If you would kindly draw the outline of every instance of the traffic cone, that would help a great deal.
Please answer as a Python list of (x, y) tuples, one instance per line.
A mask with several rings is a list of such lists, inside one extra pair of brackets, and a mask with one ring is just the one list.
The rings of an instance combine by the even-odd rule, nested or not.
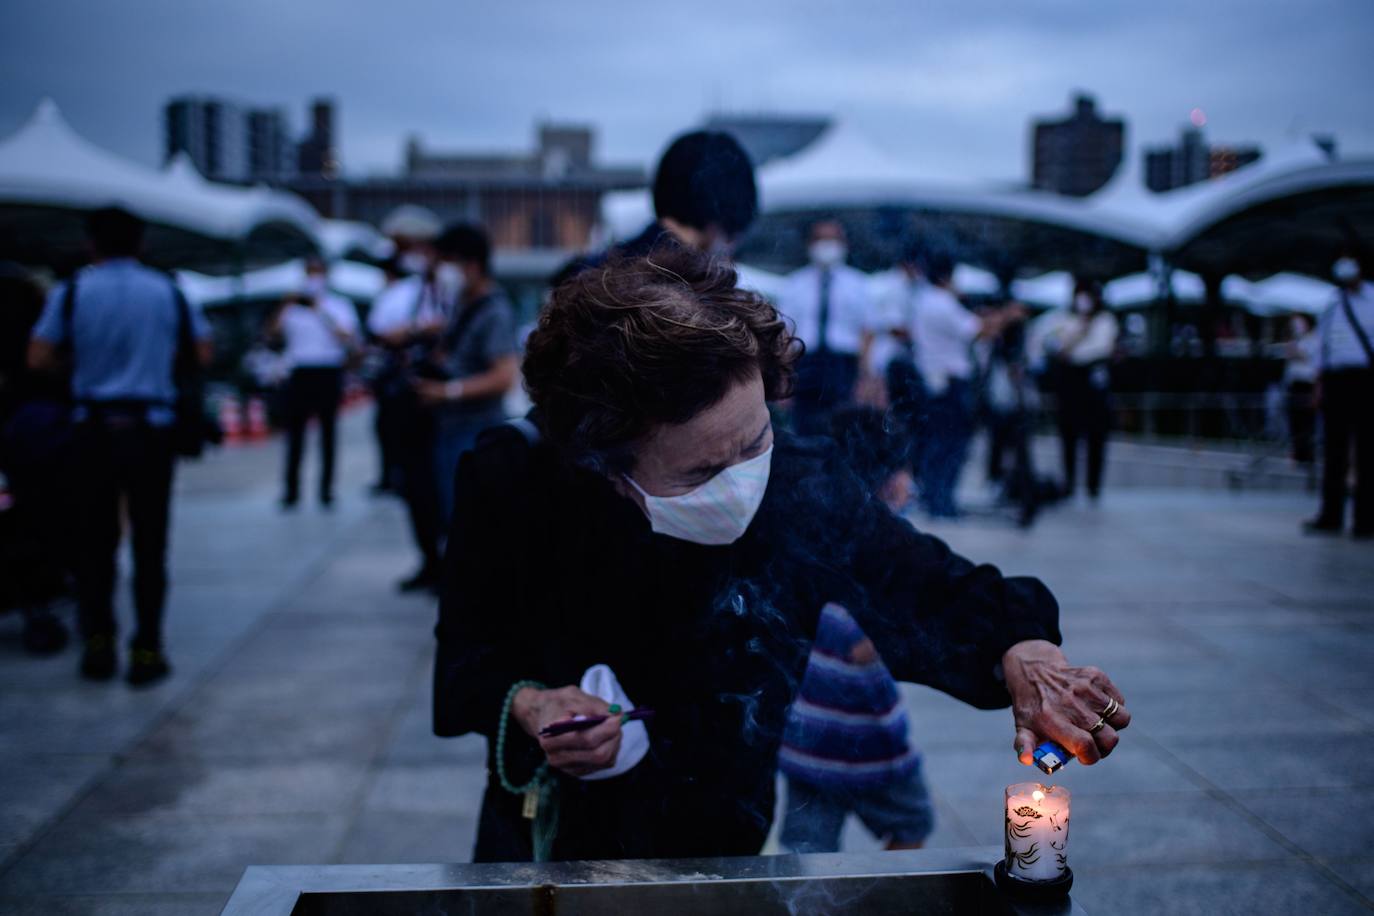
[(220, 400), (219, 419), (223, 440), (226, 444), (242, 441), (244, 433), (243, 420), (238, 399), (232, 396), (226, 396)]
[(261, 398), (254, 397), (248, 400), (247, 409), (247, 424), (246, 433), (249, 440), (260, 441), (268, 439), (270, 432), (265, 404)]

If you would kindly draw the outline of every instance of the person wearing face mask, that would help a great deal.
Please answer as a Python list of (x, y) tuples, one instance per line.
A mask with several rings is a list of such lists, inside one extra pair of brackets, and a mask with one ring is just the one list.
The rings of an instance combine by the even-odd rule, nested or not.
[(1356, 479), (1352, 534), (1357, 539), (1374, 538), (1374, 413), (1369, 406), (1374, 395), (1374, 286), (1368, 282), (1361, 262), (1350, 252), (1344, 252), (1335, 262), (1331, 271), (1338, 286), (1334, 301), (1325, 311), (1318, 324), (1317, 370), (1318, 374), (1317, 400), (1323, 423), (1324, 451), (1321, 507), (1317, 516), (1304, 524), (1307, 532), (1319, 534), (1338, 533), (1344, 528), (1348, 483), (1352, 452)]
[(328, 290), (326, 264), (314, 257), (306, 262), (306, 277), (299, 292), (285, 299), (270, 321), (269, 333), (285, 340), (284, 357), (291, 370), (284, 391), (287, 443), (282, 507), (292, 509), (299, 501), (300, 468), (303, 455), (305, 431), (310, 418), (318, 419), (321, 451), (319, 498), (322, 506), (332, 505), (337, 415), (342, 393), (344, 365), (359, 341), (360, 324), (353, 304)]
[(398, 225), (407, 235), (393, 236), (404, 260), (397, 263), (408, 275), (387, 287), (374, 303), (368, 317), (368, 329), (382, 357), (378, 381), (378, 407), (391, 437), (390, 448), (397, 461), (392, 470), (392, 485), (405, 501), (413, 539), (421, 556), (418, 569), (397, 584), (403, 593), (433, 589), (437, 583), (441, 532), (434, 460), (436, 433), (434, 411), (417, 397), (414, 381), (418, 372), (442, 378), (442, 372), (428, 366), (442, 331), (456, 307), (462, 274), (455, 280), (453, 267), (439, 271), (433, 244), (441, 229), (433, 215), (399, 210)]
[(815, 223), (810, 229), (807, 252), (809, 264), (792, 273), (779, 303), (780, 311), (795, 324), (797, 337), (805, 344), (805, 353), (798, 365), (796, 390), (791, 404), (794, 430), (805, 436), (828, 433), (832, 411), (853, 400), (857, 383), (866, 370), (866, 359), (873, 340), (873, 326), (878, 320), (865, 275), (846, 264), (848, 250), (843, 225), (831, 219)]
[(444, 737), (476, 732), (488, 738), (488, 783), (480, 813), (475, 861), (757, 855), (769, 830), (782, 732), (826, 604), (844, 606), (896, 679), (927, 684), (982, 708), (1013, 706), (1014, 753), (1027, 765), (1039, 740), (1056, 739), (1090, 764), (1111, 751), (1130, 718), (1115, 686), (1100, 670), (1071, 666), (1060, 651), (1056, 601), (1042, 583), (974, 564), (891, 513), (828, 438), (797, 438), (774, 429), (768, 403), (788, 397), (800, 346), (776, 309), (760, 295), (741, 288), (729, 265), (680, 247), (584, 270), (558, 287), (526, 345), (523, 376), (535, 409), (528, 419), (490, 429), (459, 462), (453, 532), (446, 552), (434, 674), (434, 731)]
[(419, 400), (436, 412), (435, 469), (441, 531), (447, 531), (452, 518), (454, 474), (461, 454), (471, 448), (480, 431), (505, 419), (501, 401), (517, 381), (518, 365), (514, 310), (506, 296), (490, 275), (491, 244), (485, 230), (475, 225), (459, 224), (448, 228), (435, 244), (441, 260), (435, 269), (436, 281), (445, 296), (452, 296), (457, 304), (429, 360), (438, 370), (439, 378), (417, 378), (414, 383)]
[(1109, 362), (1115, 353), (1119, 324), (1103, 303), (1100, 284), (1079, 278), (1069, 310), (1051, 313), (1041, 320), (1039, 339), (1047, 360), (1047, 371), (1057, 398), (1057, 421), (1062, 447), (1064, 495), (1071, 496), (1076, 489), (1078, 452), (1081, 443), (1086, 449), (1086, 488), (1089, 499), (1099, 499), (1105, 463), (1105, 445), (1111, 417)]

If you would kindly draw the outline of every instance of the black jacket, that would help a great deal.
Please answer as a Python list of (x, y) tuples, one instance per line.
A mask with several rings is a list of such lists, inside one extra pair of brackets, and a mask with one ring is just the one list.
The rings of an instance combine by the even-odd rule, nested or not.
[[(505, 693), (516, 680), (534, 679), (554, 688), (576, 683), (592, 664), (608, 663), (635, 704), (658, 711), (649, 726), (652, 751), (630, 774), (597, 783), (563, 777), (555, 859), (756, 855), (767, 835), (774, 807), (775, 766), (785, 715), (803, 673), (821, 604), (834, 600), (846, 606), (874, 642), (896, 678), (932, 686), (980, 708), (1006, 707), (1010, 699), (997, 674), (1001, 654), (1014, 643), (1035, 637), (1059, 641), (1056, 601), (1037, 579), (1003, 577), (993, 566), (976, 566), (889, 512), (818, 443), (777, 436), (768, 491), (752, 526), (736, 544), (710, 548), (652, 533), (641, 511), (600, 476), (568, 465), (547, 445), (531, 447), (516, 430), (500, 429), (462, 459), (439, 618), (433, 729), (441, 737), (477, 732), (493, 738)], [(520, 816), (520, 802), (491, 780), (484, 802), (475, 857), (479, 862), (530, 858), (529, 822)], [(541, 759), (536, 745), (512, 722), (506, 761), (512, 779), (523, 782)]]

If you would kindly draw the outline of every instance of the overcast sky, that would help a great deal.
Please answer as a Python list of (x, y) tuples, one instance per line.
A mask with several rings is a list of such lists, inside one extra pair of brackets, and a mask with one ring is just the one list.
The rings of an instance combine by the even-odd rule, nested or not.
[(429, 147), (527, 149), (537, 118), (595, 122), (602, 160), (649, 163), (670, 136), (714, 109), (833, 113), (848, 117), (881, 148), (910, 160), (933, 177), (1025, 179), (1027, 127), (1031, 116), (1062, 112), (1075, 89), (1091, 90), (1107, 112), (1127, 117), (1130, 147), (1171, 139), (1195, 107), (1205, 110), (1212, 141), (1275, 144), (1299, 133), (1333, 132), (1346, 153), (1374, 150), (1374, 3), (1369, 0), (1152, 0), (1147, 4), (1075, 0), (960, 0), (956, 2), (740, 0), (664, 4), (638, 0), (504, 3), (330, 0), (44, 0), (0, 8), (0, 136), (18, 128), (41, 96), (52, 96), (82, 135), (124, 154), (153, 164), (160, 158), (162, 105), (174, 93), (215, 93), (251, 104), (285, 106), (299, 132), (310, 96), (325, 93), (338, 99), (342, 162), (349, 173), (396, 169), (405, 135), (418, 132)]

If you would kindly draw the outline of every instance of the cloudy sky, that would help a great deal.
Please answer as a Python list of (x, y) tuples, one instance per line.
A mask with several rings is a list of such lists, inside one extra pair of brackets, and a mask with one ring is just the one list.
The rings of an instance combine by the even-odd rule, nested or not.
[(1024, 179), (1028, 118), (1065, 109), (1074, 89), (1092, 90), (1107, 111), (1128, 117), (1130, 146), (1170, 139), (1195, 107), (1206, 111), (1213, 141), (1279, 143), (1299, 133), (1333, 132), (1346, 152), (1374, 151), (1374, 1), (1360, 0), (1154, 0), (1142, 4), (1076, 0), (833, 0), (703, 0), (669, 5), (638, 0), (478, 3), (467, 0), (361, 2), (357, 0), (44, 0), (6, 3), (0, 13), (0, 136), (17, 128), (42, 96), (52, 96), (83, 135), (133, 158), (158, 161), (162, 104), (174, 93), (215, 93), (253, 104), (286, 106), (300, 130), (310, 96), (329, 93), (340, 102), (341, 157), (350, 173), (395, 169), (405, 135), (415, 132), (434, 148), (517, 149), (529, 146), (536, 119), (587, 120), (600, 126), (599, 152), (606, 161), (649, 162), (670, 136), (714, 109), (836, 113), (850, 119), (883, 149), (910, 160), (933, 177)]

